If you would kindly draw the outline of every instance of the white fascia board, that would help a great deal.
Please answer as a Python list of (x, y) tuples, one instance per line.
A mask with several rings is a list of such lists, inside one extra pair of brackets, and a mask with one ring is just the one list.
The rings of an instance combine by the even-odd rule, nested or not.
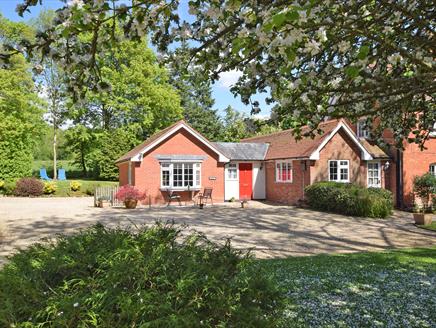
[(345, 124), (341, 121), (330, 134), (328, 137), (323, 140), (323, 141), (314, 152), (310, 155), (309, 159), (312, 160), (319, 160), (320, 158), (320, 152), (324, 147), (333, 137), (341, 128), (343, 128), (347, 134), (352, 140), (359, 148), (361, 151), (361, 155), (363, 160), (372, 160), (373, 158), (371, 155), (363, 146), (359, 141), (352, 130)]
[(172, 129), (150, 144), (143, 149), (136, 155), (131, 157), (131, 162), (142, 162), (143, 154), (174, 134), (178, 131), (183, 128), (193, 135), (194, 137), (216, 153), (219, 156), (218, 161), (221, 162), (226, 163), (231, 160), (228, 158), (209, 143), (207, 140), (194, 130), (188, 126), (182, 123), (180, 123)]

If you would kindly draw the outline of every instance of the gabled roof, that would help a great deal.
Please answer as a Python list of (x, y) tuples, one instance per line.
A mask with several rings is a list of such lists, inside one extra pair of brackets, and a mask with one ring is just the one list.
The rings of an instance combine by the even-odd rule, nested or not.
[[(322, 134), (318, 134), (313, 138), (303, 138), (299, 140), (296, 140), (291, 129), (263, 136), (248, 138), (241, 141), (244, 142), (253, 142), (268, 143), (269, 145), (268, 151), (265, 159), (267, 160), (291, 158), (298, 159), (310, 159), (315, 160), (319, 159), (319, 154), (321, 150), (339, 130), (343, 129), (353, 142), (358, 146), (362, 153), (362, 158), (365, 160), (369, 160), (374, 159), (370, 153), (358, 139), (352, 130), (344, 120), (329, 120), (320, 124), (319, 127), (323, 132)], [(310, 132), (310, 127), (305, 126), (301, 130), (301, 135)]]
[(158, 132), (150, 137), (142, 143), (131, 150), (119, 158), (115, 163), (119, 163), (127, 161), (142, 161), (142, 155), (174, 134), (181, 129), (185, 130), (195, 137), (198, 140), (218, 155), (220, 162), (227, 162), (230, 160), (225, 155), (203, 136), (197, 131), (188, 125), (184, 120), (180, 120), (172, 125)]
[(235, 142), (215, 142), (214, 145), (231, 160), (264, 160), (267, 153), (268, 148), (268, 144), (264, 143), (257, 143)]

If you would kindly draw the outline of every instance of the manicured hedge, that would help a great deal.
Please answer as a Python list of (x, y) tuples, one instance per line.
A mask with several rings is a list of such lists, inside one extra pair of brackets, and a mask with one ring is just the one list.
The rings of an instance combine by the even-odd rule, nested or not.
[(97, 225), (76, 235), (60, 237), (56, 243), (36, 244), (12, 257), (9, 262), (0, 272), (0, 327), (225, 327), (276, 327), (278, 315), (283, 308), (282, 295), (262, 268), (247, 255), (233, 249), (229, 243), (219, 246), (209, 241), (202, 235), (181, 231), (170, 225), (157, 225), (132, 232), (119, 229), (110, 229)]
[(348, 184), (333, 182), (318, 182), (305, 188), (305, 193), (307, 201), (310, 207), (318, 210), (356, 216), (384, 218), (390, 215), (393, 209), (393, 202), (392, 193), (388, 190), (376, 188), (366, 188), (353, 184)]

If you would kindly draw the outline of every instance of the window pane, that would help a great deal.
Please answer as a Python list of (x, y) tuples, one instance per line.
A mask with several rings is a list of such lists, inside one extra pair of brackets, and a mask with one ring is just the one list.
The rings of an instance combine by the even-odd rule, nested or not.
[(195, 164), (195, 184), (198, 188), (200, 186), (201, 176), (201, 165), (199, 164)]
[(338, 165), (337, 161), (330, 161), (329, 164), (329, 180), (335, 181), (338, 180), (337, 174), (338, 170)]
[(193, 164), (184, 164), (184, 186), (193, 186)]
[(431, 166), (430, 164), (430, 173), (435, 176), (436, 176), (436, 164), (432, 164)]
[(183, 185), (183, 164), (181, 163), (177, 163), (173, 164), (173, 186), (176, 187), (182, 187)]
[(340, 180), (343, 181), (347, 181), (348, 179), (348, 169), (346, 168), (341, 168), (340, 173)]
[(167, 170), (162, 170), (162, 186), (169, 187), (170, 185), (170, 172)]

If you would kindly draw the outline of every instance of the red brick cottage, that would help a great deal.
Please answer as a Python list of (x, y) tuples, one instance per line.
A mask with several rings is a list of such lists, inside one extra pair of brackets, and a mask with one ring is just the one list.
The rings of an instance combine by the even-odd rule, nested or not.
[(353, 182), (364, 186), (381, 187), (390, 187), (390, 169), (387, 164), (391, 159), (383, 150), (357, 135), (356, 128), (341, 120), (332, 120), (322, 123), (320, 127), (324, 133), (312, 139), (308, 138), (296, 141), (289, 130), (258, 137), (250, 138), (238, 143), (211, 142), (183, 121), (178, 122), (159, 132), (117, 160), (120, 172), (120, 185), (131, 184), (144, 191), (148, 196), (146, 202), (152, 204), (162, 204), (166, 202), (167, 190), (175, 190), (182, 196), (182, 200), (188, 200), (205, 187), (213, 187), (213, 198), (216, 202), (233, 199), (264, 199), (291, 204), (295, 203), (304, 198), (304, 187), (314, 182), (326, 180), (344, 182)]

